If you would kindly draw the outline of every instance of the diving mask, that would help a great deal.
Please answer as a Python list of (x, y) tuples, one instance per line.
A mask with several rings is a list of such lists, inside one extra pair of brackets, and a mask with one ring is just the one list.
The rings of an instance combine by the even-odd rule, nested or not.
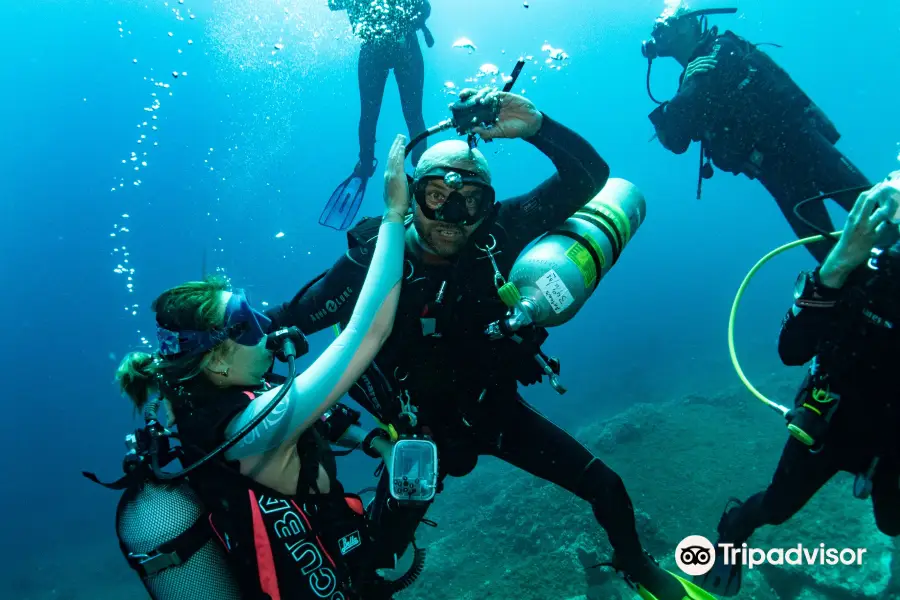
[(696, 10), (667, 16), (657, 20), (652, 31), (650, 39), (642, 41), (642, 55), (649, 60), (664, 56), (669, 56), (669, 47), (672, 42), (672, 36), (675, 31), (674, 27), (680, 20), (696, 17), (704, 17), (709, 15), (734, 14), (739, 10), (735, 8), (713, 8)]
[[(412, 195), (425, 217), (430, 220), (466, 226), (474, 225), (487, 216), (495, 202), (495, 193), (492, 187), (486, 184), (481, 176), (475, 173), (458, 169), (437, 168), (411, 183)], [(462, 190), (467, 186), (474, 189)]]
[(390, 475), (390, 493), (392, 497), (402, 504), (413, 504), (429, 502), (433, 499), (437, 491), (438, 479), (438, 455), (435, 443), (428, 438), (416, 437), (400, 438), (394, 445), (391, 456)]
[(182, 331), (173, 331), (157, 324), (157, 335), (159, 343), (159, 354), (164, 357), (196, 355), (206, 352), (228, 339), (245, 346), (256, 346), (265, 338), (272, 321), (264, 314), (251, 307), (243, 290), (236, 290), (232, 294), (226, 306), (223, 326), (207, 331), (186, 330)]

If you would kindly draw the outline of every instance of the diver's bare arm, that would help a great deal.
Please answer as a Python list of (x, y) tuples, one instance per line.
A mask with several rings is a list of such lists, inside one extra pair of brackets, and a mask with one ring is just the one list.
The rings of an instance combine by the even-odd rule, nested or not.
[[(350, 320), (338, 337), (309, 368), (286, 385), (291, 385), (290, 390), (278, 408), (240, 443), (226, 453), (226, 459), (237, 460), (258, 455), (294, 441), (326, 410), (345, 394), (371, 362), (391, 332), (399, 295), (403, 261), (405, 231), (403, 223), (388, 216), (381, 225), (371, 267)], [(253, 400), (245, 411), (233, 419), (226, 430), (226, 435), (230, 436), (252, 419), (271, 401), (281, 388), (279, 387), (268, 391)]]

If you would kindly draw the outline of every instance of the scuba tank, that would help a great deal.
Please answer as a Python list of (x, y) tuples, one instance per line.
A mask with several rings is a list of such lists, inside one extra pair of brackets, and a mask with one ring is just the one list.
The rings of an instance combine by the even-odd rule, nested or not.
[[(127, 453), (123, 462), (124, 476), (114, 483), (104, 484), (92, 473), (82, 472), (85, 477), (109, 489), (124, 490), (117, 507), (115, 525), (120, 548), (129, 566), (137, 572), (152, 600), (244, 600), (239, 585), (223, 546), (228, 543), (214, 529), (209, 512), (186, 478), (189, 473), (211, 461), (236, 444), (272, 412), (291, 388), (285, 384), (280, 391), (258, 415), (219, 447), (177, 473), (163, 472), (163, 468), (176, 459), (183, 460), (182, 448), (172, 448), (171, 440), (178, 437), (161, 424), (157, 414), (162, 400), (159, 396), (148, 401), (143, 412), (145, 426), (126, 436)], [(292, 326), (268, 334), (267, 347), (275, 352), (277, 358), (288, 363), (288, 381), (293, 379), (296, 372), (295, 361), (299, 346), (301, 355), (308, 351), (308, 343), (300, 330)], [(169, 389), (177, 395), (179, 389)]]
[[(566, 323), (577, 314), (594, 292), (602, 278), (608, 273), (643, 222), (646, 215), (645, 197), (636, 186), (624, 179), (610, 178), (600, 192), (563, 224), (540, 238), (515, 261), (506, 283), (499, 288), (498, 293), (505, 304), (510, 307), (507, 317), (488, 326), (486, 333), (492, 339), (514, 336), (515, 332), (526, 326), (553, 327)], [(538, 354), (537, 359), (557, 391), (563, 394), (564, 390), (558, 383), (558, 373)]]
[(124, 490), (117, 507), (115, 525), (121, 551), (129, 566), (136, 571), (152, 600), (242, 600), (239, 585), (229, 566), (225, 550), (213, 530), (206, 507), (185, 479), (165, 481), (154, 476), (154, 470), (166, 465), (180, 455), (178, 449), (171, 448), (169, 441), (171, 433), (158, 422), (155, 416), (161, 400), (153, 398), (144, 410), (146, 427), (126, 437), (127, 454), (124, 461), (125, 478), (106, 487)]
[(617, 261), (623, 250), (643, 222), (646, 212), (645, 199), (636, 186), (623, 179), (611, 178), (600, 192), (588, 203), (560, 226), (541, 237), (517, 259), (512, 268), (507, 283), (499, 289), (500, 297), (510, 308), (507, 318), (489, 326), (489, 335), (511, 333), (524, 326), (553, 327), (564, 324), (577, 314), (591, 296), (601, 280)]

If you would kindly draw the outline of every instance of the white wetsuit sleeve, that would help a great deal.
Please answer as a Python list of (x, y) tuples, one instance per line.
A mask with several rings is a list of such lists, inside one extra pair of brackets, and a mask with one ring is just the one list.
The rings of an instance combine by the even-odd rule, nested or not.
[[(315, 362), (291, 382), (285, 382), (292, 387), (271, 414), (265, 419), (240, 442), (224, 454), (228, 460), (239, 460), (265, 453), (296, 439), (333, 404), (344, 395), (369, 365), (390, 333), (398, 300), (403, 264), (405, 229), (403, 223), (384, 220), (381, 226), (370, 266), (359, 297), (347, 326)], [(230, 437), (262, 411), (282, 388), (277, 387), (262, 394), (253, 400), (246, 409), (228, 424), (225, 434)]]

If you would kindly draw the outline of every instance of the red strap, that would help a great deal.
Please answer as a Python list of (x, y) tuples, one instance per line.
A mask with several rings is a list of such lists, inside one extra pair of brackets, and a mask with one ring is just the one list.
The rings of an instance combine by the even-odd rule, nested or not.
[(253, 392), (249, 391), (244, 391), (243, 393), (248, 396), (251, 400), (254, 400), (256, 396), (255, 395)]
[(362, 502), (359, 498), (349, 497), (344, 497), (347, 504), (353, 512), (360, 516), (364, 515), (364, 510)]
[(281, 600), (276, 571), (271, 545), (257, 500), (253, 490), (249, 490), (253, 529), (258, 571), (262, 591), (270, 596), (271, 600)]

